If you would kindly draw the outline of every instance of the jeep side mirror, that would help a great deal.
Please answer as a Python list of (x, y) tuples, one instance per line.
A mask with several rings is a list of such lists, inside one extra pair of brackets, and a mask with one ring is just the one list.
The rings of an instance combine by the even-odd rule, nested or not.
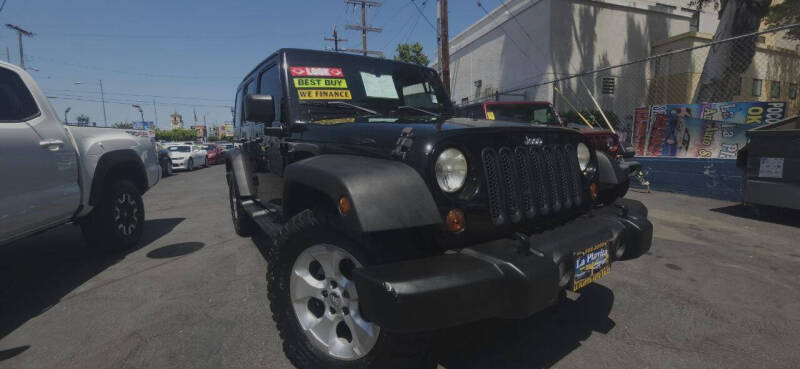
[(244, 115), (245, 121), (260, 123), (272, 123), (275, 117), (273, 97), (271, 95), (249, 94), (245, 96), (244, 105)]

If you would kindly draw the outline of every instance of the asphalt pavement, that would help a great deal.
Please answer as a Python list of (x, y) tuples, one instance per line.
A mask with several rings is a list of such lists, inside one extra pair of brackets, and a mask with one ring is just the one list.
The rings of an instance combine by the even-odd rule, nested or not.
[[(123, 254), (109, 254), (86, 248), (78, 228), (68, 225), (0, 248), (0, 368), (292, 368), (282, 353), (281, 342), (271, 319), (266, 297), (266, 263), (258, 241), (236, 237), (230, 222), (223, 165), (165, 178), (145, 196), (147, 224), (142, 246)], [(746, 209), (734, 203), (663, 193), (631, 193), (629, 197), (645, 201), (656, 229), (652, 251), (639, 259), (613, 264), (611, 274), (569, 298), (565, 303), (522, 320), (491, 320), (438, 332), (432, 349), (442, 369), (563, 367), (568, 368), (707, 368), (798, 367), (800, 334), (800, 213), (787, 211), (764, 220), (752, 219)]]

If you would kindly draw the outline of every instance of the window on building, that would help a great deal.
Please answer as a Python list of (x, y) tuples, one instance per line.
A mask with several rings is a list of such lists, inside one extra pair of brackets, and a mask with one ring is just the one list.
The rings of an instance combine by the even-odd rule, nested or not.
[(741, 87), (743, 82), (742, 76), (738, 77), (738, 83), (735, 85), (734, 90), (734, 96), (740, 96), (742, 95), (741, 91)]
[(781, 92), (781, 82), (779, 81), (772, 81), (771, 84), (770, 94), (770, 98), (780, 98)]
[(760, 97), (762, 93), (762, 89), (763, 81), (760, 79), (753, 79), (752, 88), (752, 96), (755, 97)]
[(798, 84), (796, 83), (790, 83), (788, 91), (788, 95), (789, 99), (793, 100), (797, 98), (798, 92)]
[(611, 77), (604, 77), (602, 80), (602, 94), (611, 95), (615, 94), (615, 78)]
[(662, 10), (673, 11), (677, 9), (677, 7), (673, 5), (665, 4), (661, 3), (657, 3), (656, 2), (655, 7), (660, 9)]
[(689, 31), (692, 32), (699, 32), (700, 14), (700, 12), (695, 10), (691, 10), (692, 14), (693, 14), (689, 24)]
[(21, 122), (31, 119), (39, 114), (39, 110), (37, 105), (31, 94), (20, 77), (13, 71), (0, 67), (0, 123)]

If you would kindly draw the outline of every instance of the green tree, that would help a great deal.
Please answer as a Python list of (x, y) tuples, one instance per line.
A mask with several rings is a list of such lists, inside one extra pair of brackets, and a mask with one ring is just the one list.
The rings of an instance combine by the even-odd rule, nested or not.
[(129, 122), (117, 122), (112, 125), (113, 128), (124, 129), (131, 129), (133, 128), (133, 124)]
[(396, 51), (398, 53), (394, 56), (394, 60), (426, 66), (428, 65), (429, 61), (428, 57), (423, 53), (423, 46), (418, 42), (412, 44), (404, 43), (398, 44)]
[(85, 114), (80, 114), (76, 119), (76, 120), (79, 125), (88, 125), (90, 121), (90, 117)]
[(214, 135), (211, 135), (207, 137), (207, 142), (215, 142), (220, 140), (218, 136)]
[(184, 141), (192, 141), (196, 140), (197, 135), (196, 131), (192, 129), (177, 128), (170, 130), (160, 130), (156, 131), (156, 140), (163, 141), (171, 142)]
[[(770, 28), (786, 25), (800, 23), (800, 0), (786, 0), (782, 3), (772, 6), (765, 20), (767, 24)], [(800, 40), (800, 28), (792, 28), (787, 33), (785, 37), (791, 39)]]

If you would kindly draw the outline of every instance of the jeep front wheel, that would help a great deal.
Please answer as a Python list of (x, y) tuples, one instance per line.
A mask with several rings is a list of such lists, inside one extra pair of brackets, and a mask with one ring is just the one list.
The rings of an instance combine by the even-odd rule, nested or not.
[(247, 237), (251, 236), (256, 228), (256, 225), (250, 217), (244, 210), (242, 207), (237, 184), (235, 177), (231, 174), (229, 174), (230, 179), (229, 184), (229, 202), (233, 226), (236, 234), (242, 237)]
[(328, 218), (315, 215), (309, 209), (291, 218), (284, 228), (277, 246), (270, 258), (268, 278), (268, 292), (273, 318), (284, 341), (284, 353), (297, 368), (417, 368), (435, 366), (426, 353), (429, 334), (400, 334), (387, 332), (361, 315), (359, 305), (359, 297), (352, 275), (353, 269), (369, 264), (369, 260), (360, 244), (342, 235)]
[(82, 232), (90, 246), (102, 247), (109, 249), (128, 249), (138, 243), (141, 238), (144, 226), (145, 214), (142, 198), (137, 188), (132, 182), (125, 180), (116, 180), (104, 189), (95, 207), (86, 219), (81, 223)]

